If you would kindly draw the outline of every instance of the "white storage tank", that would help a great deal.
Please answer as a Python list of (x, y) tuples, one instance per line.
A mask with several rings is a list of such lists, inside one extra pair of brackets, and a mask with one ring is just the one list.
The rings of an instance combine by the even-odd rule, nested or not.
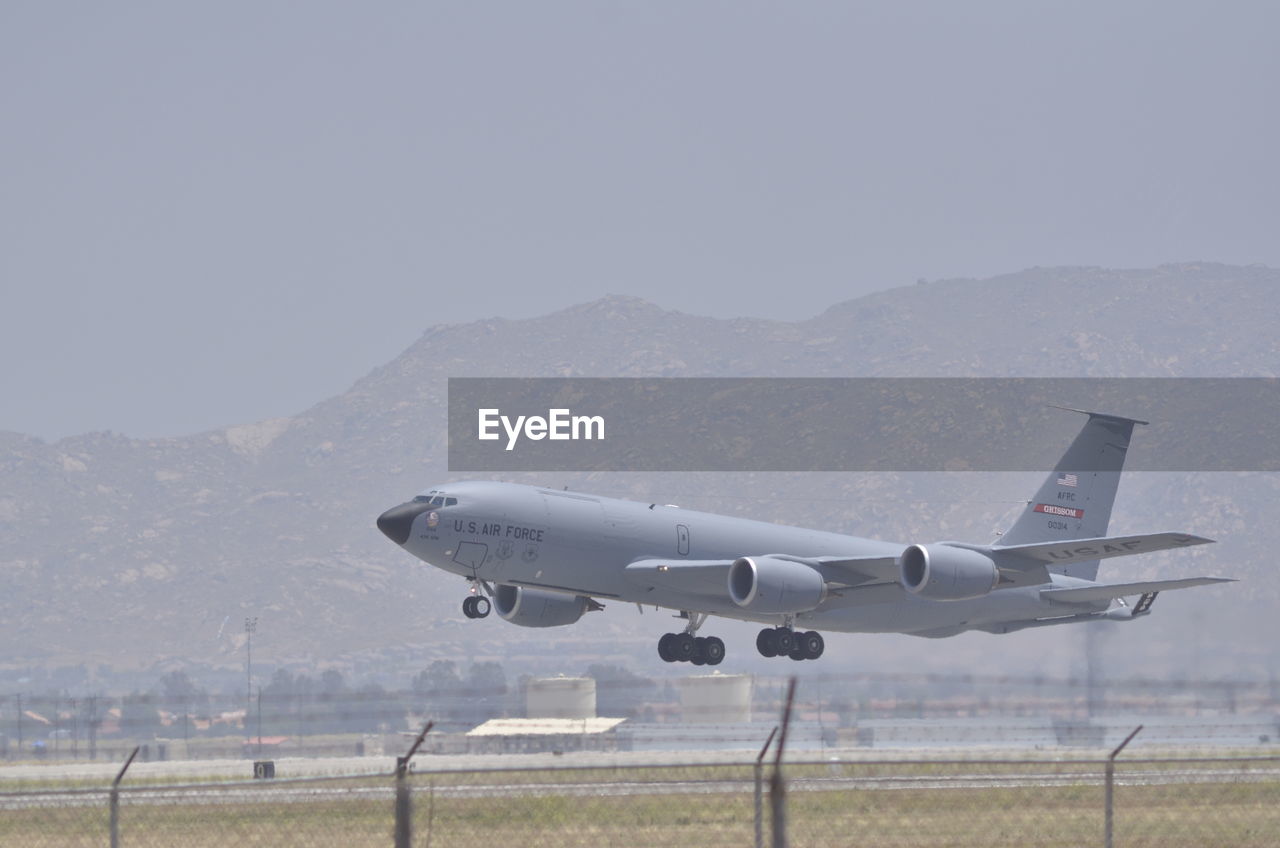
[(526, 692), (526, 718), (552, 718), (583, 719), (596, 717), (596, 682), (593, 677), (571, 678), (563, 677), (534, 679), (528, 682)]
[(717, 672), (709, 675), (692, 676), (680, 679), (679, 684), (683, 718), (685, 722), (726, 724), (731, 723), (747, 723), (751, 721), (752, 676), (746, 675), (727, 675)]

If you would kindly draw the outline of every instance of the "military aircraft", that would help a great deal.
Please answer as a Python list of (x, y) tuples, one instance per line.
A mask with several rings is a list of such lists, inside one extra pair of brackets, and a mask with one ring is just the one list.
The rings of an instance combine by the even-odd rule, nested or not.
[(663, 661), (718, 665), (726, 656), (723, 640), (697, 634), (711, 616), (763, 623), (755, 644), (761, 655), (811, 661), (824, 654), (824, 638), (818, 631), (901, 633), (943, 638), (970, 630), (1001, 634), (1028, 628), (1100, 620), (1130, 621), (1148, 614), (1158, 592), (1229, 581), (1211, 577), (1106, 583), (1096, 580), (1100, 559), (1206, 544), (1213, 540), (1178, 531), (1124, 536), (1105, 535), (1134, 425), (1148, 422), (1081, 410), (1089, 418), (1014, 524), (991, 545), (959, 542), (895, 543), (618, 499), (503, 482), (459, 482), (433, 489), (383, 513), (376, 522), (382, 532), (413, 555), (472, 584), (462, 609), (467, 618), (485, 618), (493, 606), (507, 622), (529, 627), (568, 626), (609, 600), (673, 609), (685, 623), (682, 632), (663, 634), (657, 648)]

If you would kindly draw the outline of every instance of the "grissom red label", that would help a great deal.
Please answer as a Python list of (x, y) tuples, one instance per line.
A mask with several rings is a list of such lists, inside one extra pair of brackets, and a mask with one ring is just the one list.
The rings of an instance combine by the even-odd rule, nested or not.
[(1073, 518), (1082, 518), (1084, 514), (1084, 510), (1052, 504), (1039, 503), (1034, 507), (1034, 511), (1050, 515)]

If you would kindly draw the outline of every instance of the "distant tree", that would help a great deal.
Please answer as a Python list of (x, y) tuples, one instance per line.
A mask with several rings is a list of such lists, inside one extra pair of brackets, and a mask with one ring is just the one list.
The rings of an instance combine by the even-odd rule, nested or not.
[(297, 732), (301, 705), (295, 691), (295, 680), (290, 672), (281, 668), (275, 670), (269, 683), (261, 691), (263, 724), (266, 735), (289, 735)]
[(504, 715), (506, 702), (507, 685), (505, 671), (500, 663), (489, 661), (473, 664), (469, 670), (465, 690), (466, 696), (463, 710), (458, 718), (477, 724)]
[[(181, 717), (181, 721), (186, 722), (189, 715), (206, 715), (209, 711), (210, 697), (208, 692), (194, 683), (184, 670), (176, 670), (167, 673), (160, 678), (161, 707)], [(184, 733), (190, 733), (189, 725), (184, 725)]]
[(510, 687), (507, 698), (507, 711), (509, 715), (524, 715), (525, 707), (527, 700), (527, 692), (529, 683), (535, 677), (528, 673), (522, 673), (517, 676), (515, 685)]
[(624, 667), (611, 664), (593, 664), (586, 669), (586, 676), (596, 679), (597, 693), (597, 713), (602, 716), (632, 718), (639, 716), (643, 705), (654, 698), (658, 691), (658, 687), (653, 680), (636, 674)]
[(160, 726), (155, 700), (151, 695), (144, 694), (136, 691), (123, 697), (121, 705), (121, 718), (120, 722), (121, 736), (127, 739), (149, 739), (155, 736)]
[(48, 678), (51, 685), (64, 692), (71, 690), (81, 690), (87, 686), (90, 676), (87, 668), (83, 663), (74, 667), (61, 667), (50, 670)]
[(351, 719), (351, 694), (347, 689), (345, 679), (341, 672), (331, 669), (323, 672), (315, 688), (315, 693), (311, 699), (312, 707), (310, 722), (315, 733), (335, 733), (346, 732)]
[(201, 691), (189, 677), (185, 671), (175, 670), (167, 673), (161, 677), (160, 682), (161, 693), (169, 704), (193, 698)]
[(322, 673), (320, 680), (320, 689), (323, 694), (332, 695), (337, 695), (343, 692), (347, 688), (343, 674), (339, 671), (333, 669), (329, 669)]
[(504, 669), (500, 663), (488, 661), (473, 664), (469, 670), (466, 688), (473, 697), (492, 697), (505, 695), (507, 688), (507, 683)]
[(858, 706), (855, 700), (847, 695), (838, 695), (829, 701), (829, 710), (836, 714), (840, 727), (851, 727), (856, 725), (858, 713)]
[(267, 686), (263, 688), (264, 697), (269, 696), (274, 699), (284, 700), (291, 699), (295, 693), (295, 680), (288, 670), (281, 668), (276, 670)]
[(436, 660), (426, 669), (420, 672), (413, 678), (412, 687), (415, 694), (425, 698), (435, 694), (457, 691), (461, 686), (461, 681), (454, 662), (447, 660)]
[(466, 708), (463, 682), (459, 676), (454, 662), (447, 660), (437, 660), (413, 679), (412, 685), (419, 708), (431, 718), (446, 726), (460, 723), (460, 716), (465, 714)]
[(306, 673), (301, 673), (292, 678), (291, 683), (295, 708), (293, 719), (294, 728), (292, 732), (298, 735), (316, 734), (326, 732), (325, 728), (331, 712), (326, 704), (321, 703), (320, 687), (316, 680)]
[(353, 694), (356, 706), (353, 729), (368, 732), (385, 732), (392, 729), (401, 729), (404, 725), (405, 709), (400, 700), (389, 693), (379, 684), (370, 682), (363, 685)]
[(294, 694), (300, 698), (306, 699), (310, 698), (316, 694), (317, 688), (316, 681), (307, 674), (303, 673), (294, 677), (292, 683)]

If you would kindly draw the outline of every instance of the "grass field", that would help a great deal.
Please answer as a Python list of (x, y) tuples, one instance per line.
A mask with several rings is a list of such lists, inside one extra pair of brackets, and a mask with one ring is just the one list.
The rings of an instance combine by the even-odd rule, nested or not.
[[(792, 846), (1075, 846), (1103, 844), (1104, 794), (1099, 763), (1045, 761), (1028, 763), (946, 763), (817, 764), (789, 767), (787, 801), (790, 841)], [(670, 768), (573, 769), (413, 775), (414, 845), (532, 848), (536, 846), (750, 846), (754, 829), (752, 768), (697, 766)], [(381, 777), (258, 785), (218, 785), (180, 792), (151, 787), (124, 792), (120, 814), (122, 846), (225, 845), (385, 846), (392, 843), (393, 781)], [(1117, 768), (1115, 846), (1268, 846), (1280, 845), (1280, 761), (1224, 761), (1123, 765)], [(0, 845), (103, 845), (107, 835), (107, 807), (96, 798), (90, 806), (48, 805), (22, 808), (21, 796), (8, 795), (0, 812)]]

